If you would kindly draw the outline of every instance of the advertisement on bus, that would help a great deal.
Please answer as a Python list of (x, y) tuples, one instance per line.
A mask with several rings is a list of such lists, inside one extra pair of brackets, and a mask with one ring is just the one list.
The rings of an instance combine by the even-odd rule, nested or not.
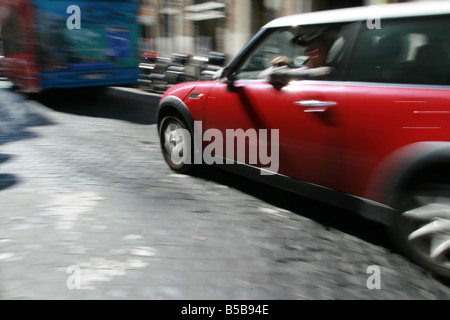
[(138, 74), (138, 27), (137, 20), (138, 0), (126, 1), (77, 1), (33, 0), (9, 1), (0, 1), (4, 14), (0, 19), (5, 60), (6, 76), (23, 91), (36, 92), (51, 88), (66, 88), (133, 84), (137, 82)]

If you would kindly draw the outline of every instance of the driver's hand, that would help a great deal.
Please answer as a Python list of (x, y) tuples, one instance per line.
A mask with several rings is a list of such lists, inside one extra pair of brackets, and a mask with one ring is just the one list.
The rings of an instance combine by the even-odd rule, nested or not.
[(294, 61), (290, 58), (286, 56), (280, 56), (271, 61), (271, 65), (274, 67), (288, 66), (292, 64), (293, 62)]
[(272, 84), (274, 87), (279, 88), (286, 86), (292, 79), (292, 78), (287, 71), (290, 70), (285, 67), (281, 67), (277, 69), (273, 69), (271, 73), (269, 74), (267, 78), (268, 82)]

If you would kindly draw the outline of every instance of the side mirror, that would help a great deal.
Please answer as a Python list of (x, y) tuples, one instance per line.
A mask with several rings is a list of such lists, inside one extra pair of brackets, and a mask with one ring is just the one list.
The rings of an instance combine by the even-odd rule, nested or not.
[(217, 72), (216, 77), (217, 80), (222, 79), (224, 79), (224, 82), (227, 84), (228, 90), (233, 92), (235, 90), (233, 74), (233, 69), (230, 67), (225, 67)]
[(214, 73), (213, 77), (211, 78), (214, 80), (218, 80), (223, 78), (223, 73), (224, 69), (222, 68), (220, 69), (215, 72)]
[(224, 68), (218, 71), (217, 75), (216, 75), (218, 80), (219, 79), (225, 78), (229, 81), (231, 81), (233, 80), (231, 76), (233, 72), (232, 69), (233, 68), (227, 67)]

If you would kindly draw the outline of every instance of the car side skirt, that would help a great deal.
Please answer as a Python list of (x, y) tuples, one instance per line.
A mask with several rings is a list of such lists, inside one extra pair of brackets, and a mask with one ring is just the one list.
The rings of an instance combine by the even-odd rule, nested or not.
[(250, 165), (222, 158), (215, 156), (219, 161), (215, 162), (224, 164), (215, 164), (216, 167), (256, 181), (274, 186), (287, 191), (337, 207), (356, 213), (367, 219), (387, 226), (391, 226), (394, 220), (394, 216), (398, 214), (396, 210), (384, 204), (368, 199), (356, 196), (329, 188), (276, 173), (268, 175), (261, 175), (261, 169)]

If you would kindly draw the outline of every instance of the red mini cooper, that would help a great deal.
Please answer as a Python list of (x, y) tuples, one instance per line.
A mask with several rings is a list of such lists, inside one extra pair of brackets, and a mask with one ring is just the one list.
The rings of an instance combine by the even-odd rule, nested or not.
[(308, 13), (276, 19), (262, 28), (231, 63), (219, 73), (216, 81), (185, 83), (173, 87), (166, 92), (160, 103), (157, 116), (162, 152), (168, 164), (175, 171), (184, 172), (198, 165), (213, 164), (249, 177), (350, 210), (389, 227), (395, 241), (406, 255), (438, 276), (450, 279), (450, 2), (428, 2), (352, 8)]

